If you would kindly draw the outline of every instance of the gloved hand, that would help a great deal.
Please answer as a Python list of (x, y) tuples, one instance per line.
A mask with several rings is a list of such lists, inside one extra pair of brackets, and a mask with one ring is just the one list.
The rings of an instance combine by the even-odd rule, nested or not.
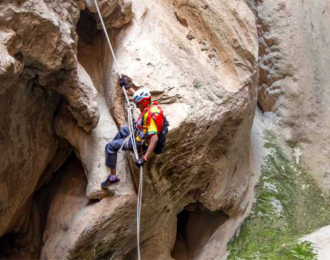
[(137, 127), (137, 122), (135, 118), (133, 116), (133, 127), (136, 131)]
[(130, 85), (125, 78), (120, 78), (119, 81), (120, 86), (125, 88), (126, 90), (130, 88), (131, 86)]
[(141, 158), (136, 161), (136, 165), (139, 167), (144, 165), (147, 161), (143, 155), (142, 158)]

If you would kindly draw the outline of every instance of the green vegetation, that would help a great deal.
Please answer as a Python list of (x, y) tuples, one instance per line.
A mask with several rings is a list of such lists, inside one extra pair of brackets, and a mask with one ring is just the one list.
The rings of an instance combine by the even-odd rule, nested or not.
[(292, 249), (288, 251), (287, 255), (287, 259), (292, 259), (311, 260), (317, 260), (317, 253), (312, 243), (311, 243), (307, 241), (302, 241), (304, 242), (297, 243)]
[(196, 88), (200, 88), (202, 86), (201, 82), (200, 82), (196, 80), (193, 81), (193, 86)]
[(296, 141), (288, 140), (286, 142), (288, 146), (292, 148), (293, 150), (296, 146), (297, 148), (297, 142)]
[(300, 242), (297, 240), (304, 235), (312, 232), (319, 228), (330, 224), (330, 210), (328, 200), (310, 176), (303, 170), (302, 166), (296, 164), (290, 161), (278, 145), (274, 136), (271, 132), (265, 132), (264, 137), (266, 142), (265, 147), (269, 150), (269, 154), (265, 159), (262, 168), (262, 174), (259, 183), (256, 188), (256, 202), (251, 214), (242, 225), (239, 231), (229, 244), (228, 249), (229, 253), (228, 260), (294, 260), (298, 259), (309, 260), (317, 259), (315, 250), (312, 244), (308, 242)]

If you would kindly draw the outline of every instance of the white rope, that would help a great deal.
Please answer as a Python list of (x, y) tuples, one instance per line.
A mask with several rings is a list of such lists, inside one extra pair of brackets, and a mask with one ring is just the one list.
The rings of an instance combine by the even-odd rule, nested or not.
[[(100, 22), (101, 20), (102, 27), (106, 37), (108, 43), (108, 47), (109, 46), (113, 57), (116, 65), (118, 66), (117, 60), (113, 49), (112, 46), (111, 42), (106, 29), (102, 16), (97, 3), (97, 0), (94, 0), (95, 5), (97, 10), (97, 12), (99, 16)], [(120, 78), (122, 76), (119, 69), (117, 67)]]
[[(142, 202), (143, 182), (143, 168), (141, 165), (140, 167), (139, 186), (137, 204), (137, 244), (138, 260), (141, 260), (140, 251), (140, 221)], [(135, 137), (133, 133), (134, 133), (133, 120), (132, 116), (133, 110), (133, 106), (129, 105), (128, 110), (128, 120), (130, 131), (132, 138), (131, 137), (133, 149), (136, 160), (139, 158), (137, 148)], [(125, 95), (126, 100), (129, 104), (129, 100), (126, 91), (123, 86), (123, 91)]]
[[(138, 260), (141, 260), (140, 249), (140, 228), (141, 210), (142, 204), (143, 182), (143, 168), (144, 167), (140, 166), (139, 187), (138, 191), (137, 208), (137, 244)], [(134, 133), (133, 120), (133, 107), (132, 107), (126, 92), (125, 88), (123, 86), (123, 90), (128, 106), (127, 111), (128, 109), (128, 124), (130, 132), (130, 135), (132, 142), (133, 149), (136, 160), (138, 160), (139, 159), (136, 142)], [(120, 77), (122, 77), (122, 76), (118, 68), (118, 64), (114, 51), (112, 47), (111, 42), (109, 37), (101, 14), (97, 3), (97, 0), (94, 0), (94, 1), (98, 15), (102, 25), (102, 27), (106, 37), (108, 45), (111, 51), (114, 61), (116, 67), (117, 65), (117, 69)]]
[[(144, 167), (140, 166), (139, 187), (138, 191), (137, 208), (137, 244), (138, 260), (141, 260), (140, 249), (140, 224), (142, 203), (143, 183), (143, 168)], [(130, 132), (132, 143), (134, 153), (136, 160), (139, 158), (137, 148), (136, 142), (134, 134), (133, 120), (132, 115), (133, 111), (133, 107), (129, 105), (128, 108), (128, 121)], [(129, 101), (126, 91), (123, 86), (123, 90), (127, 101), (128, 103)]]
[(142, 204), (142, 200), (143, 184), (143, 168), (141, 165), (140, 170), (140, 176), (138, 196), (137, 209), (137, 243), (138, 259), (141, 260), (140, 249), (140, 220)]
[(128, 109), (127, 107), (128, 113), (128, 117), (127, 115), (128, 121), (128, 125), (130, 130), (130, 134), (132, 135), (131, 141), (132, 140), (133, 149), (136, 161), (139, 158), (137, 148), (136, 142), (134, 134), (133, 117), (133, 106), (131, 105), (126, 92), (125, 88), (123, 86), (123, 91), (125, 95), (126, 100), (128, 103)]

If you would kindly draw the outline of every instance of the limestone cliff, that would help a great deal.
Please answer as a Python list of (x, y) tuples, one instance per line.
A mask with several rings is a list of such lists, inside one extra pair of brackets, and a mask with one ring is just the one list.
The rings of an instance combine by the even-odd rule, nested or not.
[[(259, 73), (258, 102), (264, 114), (256, 118), (256, 122), (262, 125), (259, 137), (265, 144), (261, 175), (260, 181), (256, 189), (256, 203), (251, 214), (229, 246), (228, 259), (252, 258), (269, 259), (312, 259), (325, 260), (329, 258), (327, 247), (324, 242), (329, 240), (329, 234), (321, 228), (330, 224), (329, 205), (329, 165), (328, 132), (329, 116), (328, 102), (329, 96), (329, 60), (330, 21), (328, 1), (252, 1), (248, 2), (256, 17), (259, 39)], [(308, 236), (304, 236), (320, 228), (320, 230)]]
[[(327, 4), (301, 3), (225, 0), (143, 0), (97, 0), (117, 58), (116, 64), (106, 43), (93, 0), (2, 0), (0, 6), (0, 155), (0, 259), (136, 259), (136, 207), (138, 175), (130, 154), (119, 154), (118, 173), (121, 181), (107, 190), (101, 189), (100, 184), (110, 172), (105, 165), (104, 147), (115, 135), (119, 128), (126, 123), (124, 99), (118, 83), (118, 71), (130, 78), (135, 88), (146, 87), (150, 89), (154, 100), (158, 100), (170, 122), (166, 154), (152, 156), (144, 169), (144, 188), (141, 227), (141, 241), (142, 259), (200, 259), (221, 259), (225, 257), (227, 243), (252, 208), (254, 186), (260, 174), (263, 157), (261, 128), (251, 130), (258, 101), (264, 112), (274, 111), (276, 119), (274, 129), (281, 142), (299, 143), (306, 162), (319, 177), (323, 172), (312, 155), (328, 134), (321, 122), (326, 122), (327, 74), (326, 55), (321, 57), (321, 51), (326, 49), (329, 35)], [(313, 37), (309, 38), (309, 22), (303, 21), (304, 11), (311, 21)], [(326, 161), (328, 148), (323, 150), (319, 160)], [(300, 36), (288, 38), (286, 28)], [(315, 123), (305, 128), (307, 118)], [(302, 60), (311, 58), (311, 65), (304, 64)], [(310, 133), (315, 133), (315, 142), (308, 137)], [(316, 84), (324, 89), (322, 96)], [(294, 48), (297, 38), (301, 46)], [(318, 17), (321, 9), (324, 21)]]
[[(170, 259), (172, 254), (202, 259), (210, 253), (209, 248), (224, 247), (230, 236), (217, 235), (213, 243), (176, 238), (177, 216), (183, 210), (186, 217), (200, 216), (201, 223), (214, 222), (205, 236), (210, 237), (220, 232), (229, 220), (234, 224), (245, 213), (251, 202), (246, 195), (251, 188), (251, 172), (249, 168), (249, 134), (256, 104), (257, 54), (257, 35), (253, 13), (244, 2), (217, 1), (135, 1), (130, 3), (122, 1), (99, 1), (99, 5), (114, 46), (119, 64), (114, 64), (101, 30), (93, 1), (26, 1), (6, 1), (1, 3), (1, 94), (2, 104), (1, 135), (3, 155), (1, 159), (1, 230), (4, 257), (17, 257), (51, 259), (101, 258), (110, 257), (121, 259), (136, 257), (135, 229), (136, 179), (135, 168), (130, 166), (122, 154), (119, 160), (118, 170), (121, 182), (107, 191), (100, 189), (100, 183), (108, 174), (104, 161), (104, 146), (115, 135), (118, 126), (125, 124), (124, 104), (121, 91), (117, 84), (118, 71), (130, 77), (136, 87), (145, 86), (162, 105), (171, 123), (167, 154), (153, 157), (145, 168), (145, 178), (141, 236), (142, 254), (145, 258)], [(70, 157), (61, 168), (72, 149), (78, 159)], [(219, 252), (210, 250), (215, 257)], [(233, 232), (236, 228), (225, 228)]]
[(275, 124), (283, 141), (295, 144), (297, 152), (325, 192), (329, 192), (330, 174), (330, 166), (328, 160), (330, 153), (328, 142), (329, 138), (329, 125), (330, 111), (328, 107), (330, 74), (328, 73), (330, 57), (329, 47), (330, 39), (330, 15), (329, 11), (330, 5), (329, 1), (319, 1), (315, 3), (311, 1), (287, 1), (277, 0), (270, 3), (265, 1), (249, 1), (252, 9), (256, 13), (259, 36), (259, 62), (260, 74), (258, 92), (258, 100), (264, 112), (273, 112), (275, 116)]

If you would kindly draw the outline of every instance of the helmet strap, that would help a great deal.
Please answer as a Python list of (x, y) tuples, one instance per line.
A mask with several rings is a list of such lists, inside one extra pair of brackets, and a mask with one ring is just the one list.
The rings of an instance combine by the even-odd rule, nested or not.
[(151, 104), (151, 97), (150, 99), (146, 99), (141, 101), (140, 103), (141, 103), (144, 109), (149, 105), (147, 104)]

